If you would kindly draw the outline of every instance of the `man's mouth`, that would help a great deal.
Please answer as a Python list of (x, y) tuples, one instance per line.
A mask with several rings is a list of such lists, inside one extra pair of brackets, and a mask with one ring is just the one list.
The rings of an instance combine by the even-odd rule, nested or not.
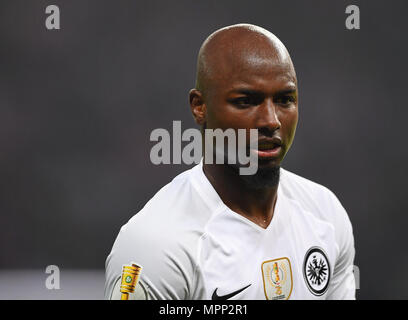
[(258, 154), (258, 158), (264, 159), (271, 158), (275, 158), (280, 155), (282, 148), (282, 142), (280, 138), (274, 138), (270, 139), (264, 139), (259, 141), (257, 150), (254, 151)]

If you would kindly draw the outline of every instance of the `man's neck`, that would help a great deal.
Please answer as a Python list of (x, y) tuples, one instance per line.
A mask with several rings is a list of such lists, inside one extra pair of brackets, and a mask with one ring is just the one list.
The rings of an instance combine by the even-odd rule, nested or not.
[(203, 169), (204, 173), (224, 203), (228, 207), (233, 211), (241, 215), (265, 229), (269, 225), (272, 218), (277, 197), (278, 183), (276, 186), (259, 189), (250, 188), (239, 175), (237, 171), (225, 164), (203, 164)]

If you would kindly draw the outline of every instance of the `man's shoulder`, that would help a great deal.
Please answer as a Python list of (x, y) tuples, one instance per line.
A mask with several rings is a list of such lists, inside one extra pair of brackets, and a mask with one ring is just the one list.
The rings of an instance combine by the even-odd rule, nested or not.
[(347, 213), (343, 206), (335, 194), (330, 189), (323, 185), (284, 169), (281, 170), (281, 188), (284, 195), (297, 203), (303, 209), (314, 215), (318, 219), (331, 223), (335, 228), (350, 223)]
[(178, 238), (184, 236), (191, 230), (197, 230), (204, 214), (206, 216), (204, 201), (194, 187), (192, 179), (193, 168), (183, 172), (178, 175), (170, 182), (164, 186), (146, 203), (142, 209), (132, 216), (130, 220), (122, 228), (126, 233), (137, 234), (145, 239), (150, 239), (159, 237), (163, 240), (167, 238), (173, 242)]
[(335, 196), (331, 190), (325, 186), (321, 184), (306, 178), (288, 170), (281, 168), (281, 183), (286, 195), (293, 196), (297, 195), (306, 197), (315, 198), (321, 196), (326, 196), (331, 197)]
[(161, 214), (165, 215), (165, 212), (170, 212), (175, 207), (179, 207), (189, 200), (186, 196), (190, 192), (192, 187), (191, 182), (191, 169), (183, 172), (178, 175), (156, 192), (154, 196), (149, 200), (138, 214), (140, 215), (143, 214), (161, 215)]
[[(130, 218), (121, 228), (113, 246), (108, 262), (116, 270), (123, 264), (135, 261), (151, 272), (167, 270), (165, 266), (176, 264), (176, 267), (185, 268), (194, 260), (199, 234), (194, 210), (187, 210), (189, 206), (188, 199), (192, 190), (189, 174), (189, 169), (174, 178), (171, 182), (163, 187), (146, 203), (144, 207)], [(191, 201), (190, 209), (194, 208)]]

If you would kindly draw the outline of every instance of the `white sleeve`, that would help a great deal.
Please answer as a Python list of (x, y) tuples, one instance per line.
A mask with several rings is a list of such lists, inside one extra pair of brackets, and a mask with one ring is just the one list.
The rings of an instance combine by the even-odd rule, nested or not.
[[(133, 293), (128, 294), (128, 300), (149, 300), (149, 296), (146, 287), (143, 283), (143, 282), (139, 280)], [(111, 300), (121, 300), (122, 293), (120, 291), (121, 281), (121, 277), (118, 277), (116, 282), (113, 284), (113, 288), (108, 290), (107, 291), (108, 295), (104, 298)]]
[(105, 299), (120, 299), (120, 279), (123, 265), (135, 262), (143, 267), (135, 293), (129, 296), (130, 299), (177, 300), (189, 299), (194, 295), (196, 280), (194, 280), (194, 275), (195, 267), (190, 256), (185, 248), (183, 239), (174, 234), (169, 234), (163, 230), (157, 229), (161, 227), (151, 225), (135, 219), (136, 215), (127, 225), (123, 226), (106, 261)]
[(335, 225), (336, 231), (336, 236), (339, 252), (335, 264), (333, 272), (333, 277), (331, 281), (328, 293), (327, 298), (333, 300), (355, 300), (355, 289), (356, 291), (354, 272), (353, 273), (355, 252), (353, 232), (352, 226), (346, 211), (333, 193), (332, 195), (333, 206), (336, 213), (335, 217), (336, 221)]

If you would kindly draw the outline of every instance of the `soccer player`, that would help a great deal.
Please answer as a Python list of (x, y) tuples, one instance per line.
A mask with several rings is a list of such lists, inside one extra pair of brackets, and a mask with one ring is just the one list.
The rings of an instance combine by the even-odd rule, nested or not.
[(355, 287), (353, 263), (355, 253), (352, 226), (345, 210), (334, 194), (325, 187), (283, 169), (281, 163), (293, 142), (298, 119), (298, 91), (295, 70), (287, 49), (278, 38), (265, 29), (250, 24), (239, 24), (217, 30), (204, 41), (198, 56), (196, 87), (190, 91), (189, 99), (194, 120), (204, 129), (258, 129), (258, 171), (253, 175), (240, 175), (237, 164), (208, 164), (204, 161), (179, 175), (157, 193), (121, 230), (106, 261), (106, 276), (105, 295), (106, 299), (120, 299), (120, 280), (122, 265), (136, 262), (144, 267), (135, 292), (130, 299), (331, 299), (355, 299)]

